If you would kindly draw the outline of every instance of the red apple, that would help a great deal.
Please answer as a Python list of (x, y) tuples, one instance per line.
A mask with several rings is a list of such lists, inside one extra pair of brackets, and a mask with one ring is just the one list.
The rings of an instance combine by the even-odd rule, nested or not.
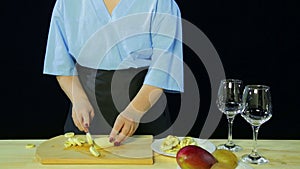
[(204, 149), (198, 146), (193, 145), (189, 145), (182, 148), (178, 151), (176, 156), (176, 160), (181, 169), (210, 169), (211, 166), (217, 162), (217, 161), (213, 155)]

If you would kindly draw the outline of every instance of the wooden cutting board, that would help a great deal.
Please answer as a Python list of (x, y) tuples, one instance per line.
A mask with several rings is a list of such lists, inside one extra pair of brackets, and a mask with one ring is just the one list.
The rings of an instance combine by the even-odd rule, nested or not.
[[(67, 148), (64, 147), (64, 144), (67, 139), (64, 135), (61, 135), (48, 140), (39, 145), (36, 150), (36, 157), (39, 162), (43, 164), (142, 164), (149, 165), (153, 164), (153, 152), (151, 148), (151, 144), (153, 140), (153, 135), (142, 135), (134, 136), (130, 138), (120, 146), (113, 146), (97, 149), (101, 153), (101, 157), (96, 157), (92, 155), (89, 151), (89, 145), (85, 144), (81, 147), (79, 146)], [(96, 142), (100, 139), (107, 138), (108, 140), (108, 136), (93, 136)], [(81, 137), (85, 140), (85, 135), (77, 135), (74, 137)]]

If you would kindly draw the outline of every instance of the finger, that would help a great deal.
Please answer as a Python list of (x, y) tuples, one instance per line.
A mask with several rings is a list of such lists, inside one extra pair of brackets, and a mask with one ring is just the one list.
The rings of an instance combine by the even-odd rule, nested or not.
[(90, 121), (94, 118), (95, 114), (93, 109), (90, 114), (90, 116), (91, 120)]
[(85, 132), (89, 132), (88, 131), (90, 124), (90, 118), (89, 113), (84, 113), (82, 117), (82, 125)]
[(139, 124), (138, 123), (134, 123), (134, 124), (131, 129), (128, 135), (129, 137), (133, 135), (137, 129)]
[(84, 131), (85, 127), (84, 129), (83, 120), (83, 118), (81, 113), (77, 113), (75, 110), (75, 114), (77, 121), (77, 127), (78, 127), (80, 131)]
[(75, 125), (80, 131), (84, 131), (83, 130), (81, 127), (80, 123), (78, 119), (75, 111), (73, 111), (72, 114), (72, 118)]
[(126, 122), (122, 129), (120, 133), (117, 137), (115, 141), (115, 145), (120, 145), (120, 143), (126, 140), (126, 139), (129, 135), (129, 133), (132, 129), (131, 130), (132, 126), (129, 122), (129, 124), (127, 123), (126, 125)]
[(75, 125), (78, 129), (78, 130), (82, 131), (81, 127), (77, 119), (73, 119), (73, 121)]
[(121, 133), (117, 136), (116, 142), (115, 140), (114, 145), (115, 146), (120, 146), (122, 142), (126, 140), (129, 136), (125, 135)]
[(122, 128), (124, 124), (124, 121), (123, 121), (121, 116), (118, 116), (115, 122), (109, 137), (110, 142), (113, 142), (118, 134), (119, 132)]
[(87, 132), (88, 130), (87, 126), (86, 128), (84, 122), (84, 118), (83, 117), (79, 118), (81, 119), (79, 122), (79, 123), (81, 130), (82, 131)]

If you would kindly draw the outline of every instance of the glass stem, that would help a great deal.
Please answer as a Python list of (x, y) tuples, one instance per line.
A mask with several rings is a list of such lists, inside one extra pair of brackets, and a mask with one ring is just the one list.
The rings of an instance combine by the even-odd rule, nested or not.
[(258, 157), (260, 156), (257, 151), (257, 141), (258, 133), (260, 126), (253, 126), (252, 124), (253, 134), (253, 148), (251, 154), (252, 157)]
[(226, 144), (228, 146), (234, 146), (234, 144), (232, 140), (232, 129), (234, 118), (234, 116), (230, 116), (232, 117), (227, 117), (228, 121), (228, 140)]

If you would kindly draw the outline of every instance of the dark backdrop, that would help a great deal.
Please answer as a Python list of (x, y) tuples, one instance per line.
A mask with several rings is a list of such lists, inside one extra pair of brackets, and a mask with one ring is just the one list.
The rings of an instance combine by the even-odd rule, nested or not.
[[(182, 17), (195, 25), (207, 35), (220, 55), (227, 77), (241, 79), (247, 84), (265, 84), (271, 87), (273, 106), (273, 118), (262, 126), (259, 137), (266, 139), (300, 139), (299, 125), (300, 111), (298, 105), (298, 63), (296, 59), (299, 55), (299, 7), (294, 0), (275, 0), (271, 1), (251, 0), (212, 0), (200, 1), (176, 0), (182, 12)], [(44, 57), (50, 17), (55, 0), (43, 0), (11, 1), (5, 0), (1, 5), (1, 48), (2, 72), (1, 76), (2, 88), (0, 139), (21, 138), (49, 138), (63, 133), (63, 127), (69, 104), (68, 100), (59, 87), (54, 77), (42, 74)], [(211, 96), (209, 78), (205, 68), (197, 55), (184, 45), (184, 59), (193, 72), (198, 82), (201, 100), (197, 121), (189, 134), (194, 136), (198, 136), (209, 108)], [(251, 127), (239, 115), (234, 122), (233, 138), (252, 138)], [(227, 138), (227, 122), (224, 115), (212, 138)], [(168, 98), (174, 102), (173, 111), (175, 115), (179, 105), (178, 95), (172, 95)]]

